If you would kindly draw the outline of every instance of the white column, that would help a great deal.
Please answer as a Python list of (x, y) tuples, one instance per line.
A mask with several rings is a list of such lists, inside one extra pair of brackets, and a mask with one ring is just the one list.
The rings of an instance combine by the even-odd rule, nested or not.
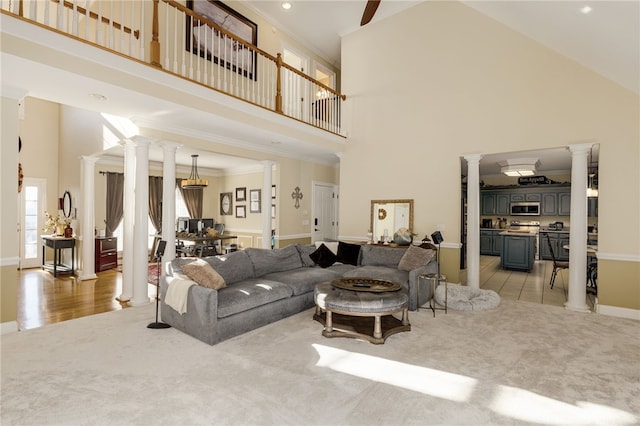
[(176, 150), (182, 145), (166, 141), (162, 143), (163, 149), (163, 193), (162, 216), (162, 238), (166, 243), (166, 248), (162, 260), (167, 263), (175, 258), (175, 227), (176, 223), (175, 210), (175, 206), (176, 154)]
[(82, 180), (81, 184), (82, 200), (82, 214), (80, 239), (82, 243), (81, 275), (79, 276), (79, 280), (84, 280), (97, 279), (95, 272), (95, 209), (94, 205), (95, 179), (94, 175), (97, 158), (88, 156), (81, 156), (81, 168)]
[(594, 143), (568, 145), (572, 155), (571, 178), (571, 208), (570, 219), (569, 284), (568, 299), (565, 305), (567, 309), (584, 312), (588, 312), (589, 308), (586, 303), (586, 275), (587, 253), (587, 197), (586, 193), (588, 176), (588, 155)]
[(262, 247), (266, 249), (271, 249), (271, 232), (272, 228), (271, 209), (272, 168), (274, 161), (262, 161), (264, 170), (263, 173), (263, 183), (261, 204), (263, 224), (262, 234), (263, 240)]
[(135, 142), (135, 201), (133, 253), (133, 297), (129, 303), (132, 306), (138, 306), (150, 303), (148, 293), (148, 243), (149, 233), (148, 229), (149, 193), (149, 165), (148, 161), (149, 147), (149, 142), (143, 138), (136, 137)]
[(122, 267), (122, 294), (116, 299), (122, 302), (127, 302), (131, 300), (133, 296), (134, 268), (134, 236), (135, 204), (135, 174), (136, 166), (135, 161), (136, 147), (134, 142), (130, 140), (126, 140), (122, 143), (125, 152), (124, 159), (124, 177), (123, 200), (123, 244)]
[(475, 288), (479, 288), (479, 282), (480, 244), (479, 239), (480, 225), (480, 195), (479, 172), (479, 162), (482, 157), (481, 153), (464, 156), (467, 163), (467, 255), (467, 286)]

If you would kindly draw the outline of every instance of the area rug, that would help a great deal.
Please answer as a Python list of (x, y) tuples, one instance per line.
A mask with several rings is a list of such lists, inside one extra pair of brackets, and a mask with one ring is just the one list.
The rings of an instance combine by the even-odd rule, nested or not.
[(322, 325), (313, 320), (313, 308), (212, 346), (172, 328), (158, 331), (146, 327), (154, 318), (154, 304), (86, 317), (30, 330), (1, 335), (1, 425), (306, 425), (637, 425), (640, 421), (640, 341), (638, 321), (570, 311), (559, 307), (505, 300), (496, 309), (473, 312), (453, 311), (433, 317), (430, 310), (410, 313), (411, 331), (390, 336), (383, 346), (352, 339), (322, 337)]

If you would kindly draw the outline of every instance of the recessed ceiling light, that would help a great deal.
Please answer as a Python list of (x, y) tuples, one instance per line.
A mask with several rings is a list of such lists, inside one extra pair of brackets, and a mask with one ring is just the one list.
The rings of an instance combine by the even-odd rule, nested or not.
[(107, 97), (101, 94), (95, 93), (90, 93), (89, 96), (99, 101), (106, 101), (107, 99)]
[(589, 6), (587, 5), (585, 6), (584, 6), (580, 9), (581, 13), (585, 14), (589, 14), (592, 10), (593, 9)]
[(286, 10), (287, 10), (291, 9), (292, 5), (290, 2), (282, 2), (281, 5), (282, 8)]

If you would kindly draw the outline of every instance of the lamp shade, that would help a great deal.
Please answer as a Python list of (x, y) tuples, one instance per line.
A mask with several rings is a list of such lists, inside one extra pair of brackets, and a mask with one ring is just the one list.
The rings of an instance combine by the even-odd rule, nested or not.
[(197, 162), (198, 154), (193, 154), (195, 155), (191, 155), (192, 159), (192, 166), (190, 175), (188, 179), (183, 179), (181, 182), (181, 187), (184, 189), (201, 189), (208, 186), (208, 180), (200, 178), (198, 174), (197, 167)]

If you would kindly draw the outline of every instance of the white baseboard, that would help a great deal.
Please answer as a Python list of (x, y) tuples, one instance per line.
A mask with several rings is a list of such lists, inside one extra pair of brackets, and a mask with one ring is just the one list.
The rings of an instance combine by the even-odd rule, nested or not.
[(18, 331), (17, 321), (8, 321), (10, 322), (6, 322), (0, 323), (0, 335), (2, 335)]
[(596, 312), (600, 314), (617, 317), (638, 320), (640, 321), (640, 310), (610, 306), (599, 304), (598, 303)]

